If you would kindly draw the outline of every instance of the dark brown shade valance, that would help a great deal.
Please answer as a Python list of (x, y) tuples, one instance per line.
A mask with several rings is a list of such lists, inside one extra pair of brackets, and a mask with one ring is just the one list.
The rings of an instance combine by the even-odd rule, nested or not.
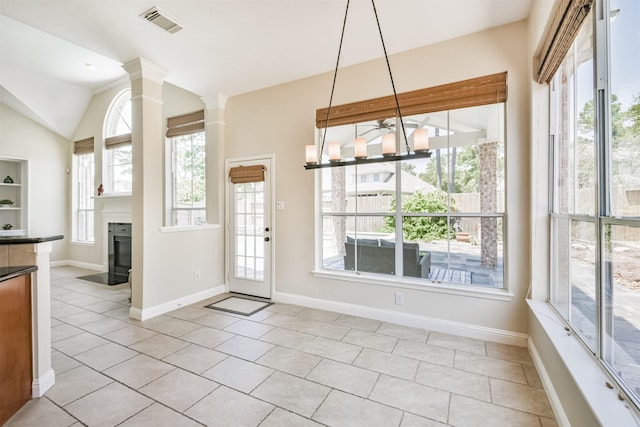
[(237, 184), (241, 183), (260, 182), (264, 181), (265, 167), (261, 165), (257, 165), (253, 166), (242, 166), (231, 168), (229, 174), (230, 179), (232, 183)]
[(74, 144), (73, 154), (78, 155), (83, 154), (94, 153), (94, 137), (90, 137), (82, 140), (75, 141)]
[(545, 30), (545, 35), (541, 43), (533, 60), (534, 72), (535, 79), (539, 83), (549, 83), (562, 62), (575, 38), (584, 20), (589, 13), (594, 0), (561, 0), (556, 3), (556, 7)]
[(132, 133), (127, 133), (129, 134), (125, 134), (106, 138), (105, 141), (105, 149), (110, 150), (129, 145), (131, 145), (132, 141)]
[[(398, 101), (403, 116), (470, 107), (507, 101), (507, 72), (491, 75), (398, 94)], [(394, 95), (337, 106), (332, 106), (328, 126), (335, 126), (356, 123), (373, 120), (383, 120), (397, 115), (396, 106)], [(325, 128), (327, 119), (328, 108), (316, 110), (316, 128)]]
[(190, 134), (204, 131), (204, 110), (180, 116), (173, 117), (167, 119), (167, 130), (166, 137), (172, 137)]

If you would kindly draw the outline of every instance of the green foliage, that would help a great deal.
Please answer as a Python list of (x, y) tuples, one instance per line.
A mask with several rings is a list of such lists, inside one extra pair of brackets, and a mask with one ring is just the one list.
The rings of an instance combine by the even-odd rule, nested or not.
[[(456, 155), (454, 190), (455, 193), (471, 193), (478, 192), (480, 176), (480, 163), (479, 148), (476, 144), (472, 146), (458, 147)], [(426, 165), (424, 171), (419, 174), (419, 178), (437, 188), (437, 163), (434, 155)], [(440, 190), (447, 191), (448, 187), (447, 181), (449, 176), (450, 160), (450, 155), (447, 150), (442, 150), (441, 159), (441, 186)]]
[[(404, 217), (403, 222), (403, 234), (405, 239), (412, 240), (430, 241), (455, 237), (455, 231), (452, 226), (447, 225), (447, 216), (442, 216), (438, 217)], [(420, 191), (408, 196), (402, 198), (402, 211), (408, 213), (445, 213), (451, 211), (455, 211), (454, 200), (449, 200), (447, 193), (439, 190), (435, 190), (426, 194)], [(396, 223), (393, 216), (385, 217), (386, 231), (394, 231)], [(391, 211), (395, 211), (396, 207), (396, 200), (394, 199), (391, 204)]]

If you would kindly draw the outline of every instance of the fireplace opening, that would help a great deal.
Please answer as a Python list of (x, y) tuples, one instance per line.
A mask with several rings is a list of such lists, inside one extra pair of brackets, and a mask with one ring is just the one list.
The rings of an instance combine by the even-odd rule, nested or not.
[(129, 271), (132, 265), (131, 258), (131, 223), (108, 223), (108, 258), (109, 262), (108, 281), (109, 286), (128, 282)]

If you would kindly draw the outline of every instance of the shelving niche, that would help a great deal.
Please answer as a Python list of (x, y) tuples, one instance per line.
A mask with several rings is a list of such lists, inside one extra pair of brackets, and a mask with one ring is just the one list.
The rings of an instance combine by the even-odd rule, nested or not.
[[(17, 159), (0, 157), (0, 201), (8, 200), (14, 203), (10, 204), (0, 204), (0, 236), (5, 236), (28, 235), (28, 199), (27, 195), (28, 179), (28, 161), (23, 159)], [(4, 182), (9, 180), (14, 182)], [(7, 227), (11, 224), (11, 228)]]

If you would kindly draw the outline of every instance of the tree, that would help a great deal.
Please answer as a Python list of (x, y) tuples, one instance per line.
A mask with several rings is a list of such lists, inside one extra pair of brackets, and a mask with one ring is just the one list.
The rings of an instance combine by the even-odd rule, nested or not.
[[(455, 231), (452, 225), (448, 223), (447, 218), (444, 213), (455, 210), (453, 199), (449, 200), (449, 197), (445, 191), (435, 190), (426, 194), (422, 191), (418, 191), (410, 196), (402, 197), (402, 211), (408, 213), (443, 213), (443, 216), (433, 217), (404, 217), (403, 222), (403, 235), (405, 239), (428, 241), (451, 238), (455, 238)], [(385, 217), (385, 223), (386, 231), (395, 231), (396, 222), (394, 216)], [(395, 213), (396, 205), (395, 197), (392, 201), (390, 210)]]

